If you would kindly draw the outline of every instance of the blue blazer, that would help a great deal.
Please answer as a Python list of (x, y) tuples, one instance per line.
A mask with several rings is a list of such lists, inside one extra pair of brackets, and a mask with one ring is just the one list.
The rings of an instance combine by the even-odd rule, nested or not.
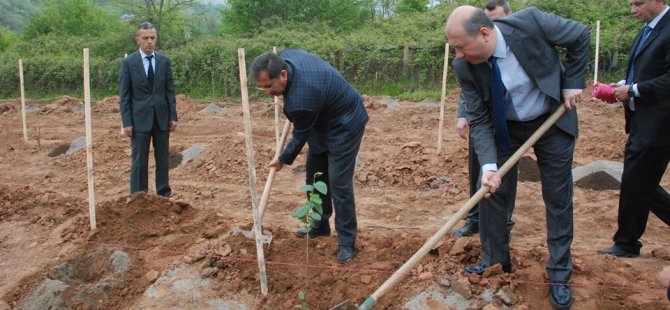
[(338, 151), (348, 141), (362, 132), (369, 118), (363, 103), (363, 98), (342, 76), (338, 71), (325, 61), (316, 56), (305, 51), (294, 49), (287, 49), (278, 54), (288, 65), (288, 79), (287, 86), (283, 94), (284, 102), (284, 114), (294, 125), (291, 139), (279, 158), (280, 162), (287, 164), (292, 164), (304, 145), (308, 142), (311, 153), (319, 154), (331, 151)]

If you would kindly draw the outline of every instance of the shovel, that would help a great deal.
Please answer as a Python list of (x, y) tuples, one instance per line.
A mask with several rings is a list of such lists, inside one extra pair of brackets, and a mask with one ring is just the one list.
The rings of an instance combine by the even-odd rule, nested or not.
[[(489, 192), (489, 187), (483, 185), (449, 220), (402, 266), (368, 298), (364, 302), (359, 309), (364, 310), (371, 309), (382, 296), (403, 279), (420, 260), (431, 251), (434, 247), (455, 225), (459, 221), (464, 218), (469, 211)], [(565, 105), (561, 104), (559, 107), (536, 131), (505, 163), (496, 173), (502, 178), (519, 160), (527, 150), (534, 145), (559, 118), (563, 115), (566, 110)]]
[[(269, 198), (269, 194), (274, 181), (274, 178), (277, 170), (273, 167), (271, 167), (269, 173), (260, 201), (259, 206), (260, 221), (262, 224), (263, 215), (268, 203)], [(286, 119), (283, 129), (280, 140), (278, 143), (277, 154), (280, 154), (283, 149), (287, 139), (288, 133), (290, 126), (290, 121)], [(233, 230), (233, 236), (240, 234), (244, 235), (247, 239), (255, 239), (254, 230), (252, 229), (248, 231), (235, 227)], [(264, 244), (270, 244), (272, 240), (272, 236), (264, 235), (260, 237)]]

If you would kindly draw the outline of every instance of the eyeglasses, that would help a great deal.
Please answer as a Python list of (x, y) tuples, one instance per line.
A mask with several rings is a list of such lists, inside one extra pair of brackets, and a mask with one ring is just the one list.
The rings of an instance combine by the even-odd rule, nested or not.
[(257, 84), (255, 88), (262, 91), (266, 91), (271, 89), (274, 85), (277, 79), (275, 78), (276, 79), (271, 79), (270, 82), (264, 85), (259, 85)]

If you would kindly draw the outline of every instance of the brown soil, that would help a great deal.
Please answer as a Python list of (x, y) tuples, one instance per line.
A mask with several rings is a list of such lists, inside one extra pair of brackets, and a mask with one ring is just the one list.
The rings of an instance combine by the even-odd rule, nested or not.
[[(251, 309), (289, 309), (298, 304), (297, 293), (304, 290), (311, 309), (325, 309), (347, 299), (360, 304), (371, 294), (429, 238), (467, 199), (467, 143), (454, 132), (457, 92), (452, 92), (447, 99), (443, 151), (438, 155), (435, 142), (440, 110), (404, 101), (393, 111), (378, 105), (379, 98), (365, 98), (371, 118), (359, 156), (355, 178), (359, 232), (357, 258), (342, 266), (334, 262), (338, 240), (333, 236), (309, 240), (309, 262), (305, 258), (307, 242), (292, 236), (298, 225), (289, 215), (305, 198), (298, 188), (304, 182), (304, 155), (277, 174), (263, 228), (274, 237), (272, 243), (264, 247), (270, 293), (265, 299), (260, 292), (254, 240), (232, 235), (234, 228), (250, 229), (252, 220), (241, 105), (222, 102), (228, 112), (217, 114), (197, 113), (207, 105), (179, 95), (177, 107), (181, 117), (177, 131), (171, 137), (171, 153), (177, 162), (179, 152), (198, 142), (206, 148), (198, 159), (170, 170), (174, 196), (169, 199), (143, 194), (127, 196), (130, 144), (120, 133), (117, 97), (107, 98), (94, 104), (94, 153), (97, 212), (97, 231), (89, 233), (86, 157), (84, 150), (70, 155), (50, 153), (84, 134), (84, 115), (72, 113), (68, 97), (56, 102), (69, 109), (45, 108), (28, 116), (28, 128), (41, 127), (40, 136), (29, 130), (30, 143), (23, 143), (19, 100), (0, 104), (0, 122), (6, 130), (0, 132), (0, 253), (0, 306), (19, 307), (47, 279), (62, 281), (70, 285), (61, 295), (65, 306), (74, 309), (133, 308), (157, 276), (181, 264), (193, 265), (212, 281), (220, 296), (244, 302)], [(652, 215), (643, 239), (642, 257), (634, 259), (619, 259), (595, 255), (595, 250), (609, 245), (616, 227), (618, 191), (575, 187), (575, 224), (573, 289), (576, 309), (669, 309), (664, 290), (654, 281), (654, 274), (670, 262), (666, 249), (669, 228)], [(483, 278), (463, 274), (462, 266), (478, 262), (479, 240), (477, 236), (456, 240), (450, 235), (400, 283), (379, 300), (379, 309), (401, 309), (408, 299), (449, 278), (454, 290), (465, 288), (476, 301), (485, 289), (508, 288), (517, 299), (516, 306), (531, 309), (549, 309), (544, 263), (548, 257), (540, 182), (520, 181), (512, 240), (513, 274), (499, 274), (492, 270)], [(575, 167), (600, 159), (622, 161), (624, 141), (622, 109), (591, 100), (583, 100), (579, 108), (580, 134), (575, 153)], [(258, 181), (255, 188), (261, 192), (274, 151), (274, 130), (273, 105), (255, 102), (252, 106), (254, 152)], [(118, 251), (126, 252), (132, 263), (122, 277), (106, 283), (116, 267), (106, 259)], [(63, 276), (63, 266), (72, 266), (68, 277)], [(105, 284), (105, 295), (93, 289)]]

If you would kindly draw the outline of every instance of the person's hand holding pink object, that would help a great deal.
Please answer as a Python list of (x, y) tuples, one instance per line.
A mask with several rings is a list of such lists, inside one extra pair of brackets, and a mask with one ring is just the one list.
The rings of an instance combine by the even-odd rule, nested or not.
[(615, 97), (615, 88), (609, 85), (600, 83), (596, 83), (593, 87), (592, 96), (593, 97), (609, 103), (615, 103), (619, 100)]

